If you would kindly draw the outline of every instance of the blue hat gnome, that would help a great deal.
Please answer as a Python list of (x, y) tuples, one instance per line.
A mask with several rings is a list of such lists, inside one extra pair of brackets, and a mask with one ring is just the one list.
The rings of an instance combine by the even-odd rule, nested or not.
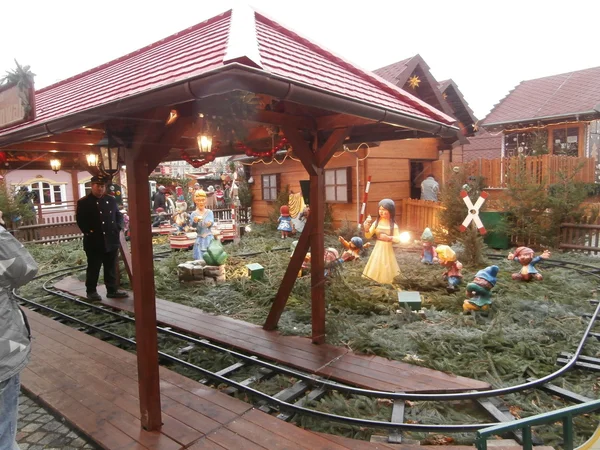
[(463, 302), (463, 312), (467, 314), (473, 311), (487, 311), (492, 303), (491, 298), (491, 289), (495, 286), (497, 279), (497, 275), (499, 270), (498, 266), (493, 265), (479, 271), (476, 274), (473, 281), (467, 284), (466, 289), (466, 294), (468, 298)]
[(421, 259), (421, 263), (426, 264), (433, 264), (438, 262), (438, 258), (435, 250), (433, 233), (431, 232), (430, 228), (425, 228), (421, 236), (422, 246)]

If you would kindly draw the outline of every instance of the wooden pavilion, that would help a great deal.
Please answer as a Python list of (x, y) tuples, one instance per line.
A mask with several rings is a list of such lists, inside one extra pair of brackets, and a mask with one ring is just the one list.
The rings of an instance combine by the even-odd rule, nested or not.
[(6, 166), (28, 158), (34, 166), (50, 156), (62, 159), (64, 169), (82, 167), (86, 155), (108, 130), (126, 144), (121, 156), (126, 167), (131, 225), (132, 285), (135, 299), (137, 358), (142, 426), (149, 431), (161, 428), (161, 412), (158, 363), (155, 296), (148, 176), (160, 161), (190, 159), (195, 164), (202, 164), (202, 158), (191, 159), (198, 150), (197, 137), (210, 127), (213, 140), (212, 153), (204, 155), (204, 160), (243, 152), (260, 154), (288, 144), (307, 171), (311, 187), (311, 215), (282, 281), (264, 328), (272, 330), (276, 327), (306, 252), (312, 248), (311, 290), (312, 304), (312, 341), (317, 345), (325, 340), (324, 237), (324, 168), (334, 153), (344, 144), (432, 136), (453, 137), (458, 132), (453, 119), (399, 88), (329, 52), (254, 10), (245, 8), (231, 10), (130, 54), (35, 92), (35, 119), (0, 129), (0, 150), (6, 157)]

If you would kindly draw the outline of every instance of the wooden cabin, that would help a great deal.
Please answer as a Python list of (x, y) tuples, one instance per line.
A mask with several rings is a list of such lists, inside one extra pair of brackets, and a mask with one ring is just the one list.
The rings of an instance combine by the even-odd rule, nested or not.
[[(338, 228), (347, 223), (354, 226), (359, 222), (366, 183), (371, 180), (365, 214), (377, 215), (378, 201), (384, 198), (395, 200), (398, 224), (402, 221), (400, 202), (405, 199), (419, 199), (421, 193), (420, 184), (428, 174), (432, 174), (441, 182), (443, 165), (433, 163), (437, 161), (462, 162), (462, 147), (477, 128), (477, 121), (457, 86), (452, 80), (438, 82), (431, 74), (428, 66), (419, 54), (409, 58), (375, 70), (374, 74), (454, 118), (459, 131), (452, 137), (429, 137), (415, 133), (402, 139), (373, 142), (367, 139), (336, 153), (325, 168), (325, 197), (333, 215), (333, 227)], [(282, 151), (274, 160), (238, 158), (241, 162), (250, 166), (250, 172), (254, 182), (252, 189), (253, 196), (252, 211), (254, 221), (263, 222), (268, 220), (278, 193), (288, 185), (290, 193), (300, 193), (300, 180), (308, 179), (301, 162)]]

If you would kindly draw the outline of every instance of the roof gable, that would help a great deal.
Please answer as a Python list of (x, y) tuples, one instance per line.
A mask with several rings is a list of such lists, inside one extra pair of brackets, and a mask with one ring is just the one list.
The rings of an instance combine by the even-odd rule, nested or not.
[[(374, 72), (404, 90), (412, 93), (419, 98), (434, 107), (443, 111), (448, 115), (453, 116), (453, 111), (440, 93), (437, 81), (430, 72), (430, 68), (419, 54), (412, 57), (375, 70)], [(414, 76), (418, 78), (418, 85), (411, 84)]]
[(562, 74), (524, 81), (518, 85), (496, 105), (483, 121), (483, 125), (487, 126), (540, 120), (556, 118), (565, 118), (582, 114), (600, 115), (600, 67), (596, 67)]
[(440, 81), (438, 87), (443, 97), (449, 105), (452, 111), (453, 115), (467, 130), (467, 135), (471, 137), (477, 129), (477, 125), (478, 120), (475, 116), (455, 82), (451, 79)]
[(318, 90), (406, 116), (441, 124), (453, 124), (452, 118), (421, 100), (373, 74), (350, 63), (246, 6), (245, 11), (231, 10), (122, 57), (37, 91), (36, 96), (36, 120), (0, 131), (0, 137), (30, 127), (43, 125), (106, 105), (121, 104), (124, 100), (191, 80), (226, 68), (240, 65), (263, 72), (265, 77), (272, 75)]

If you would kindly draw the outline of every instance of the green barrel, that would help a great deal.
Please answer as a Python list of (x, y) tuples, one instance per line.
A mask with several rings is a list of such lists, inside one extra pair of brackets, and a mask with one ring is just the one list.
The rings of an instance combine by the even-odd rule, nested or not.
[(487, 231), (487, 233), (484, 238), (484, 242), (490, 247), (496, 249), (506, 249), (510, 248), (510, 240), (508, 235), (498, 229), (502, 223), (503, 217), (506, 213), (497, 211), (487, 211), (483, 212), (480, 212), (480, 217)]

